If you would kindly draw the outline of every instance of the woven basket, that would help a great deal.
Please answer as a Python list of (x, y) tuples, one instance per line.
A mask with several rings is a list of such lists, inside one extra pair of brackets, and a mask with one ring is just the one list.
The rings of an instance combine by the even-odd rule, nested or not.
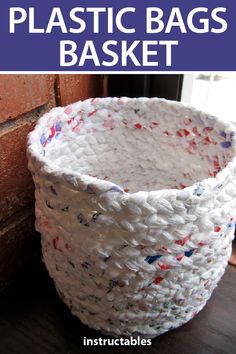
[(28, 147), (29, 166), (34, 179), (36, 190), (36, 228), (41, 233), (44, 261), (62, 299), (82, 322), (90, 327), (115, 336), (127, 335), (154, 337), (181, 325), (191, 319), (202, 309), (224, 272), (230, 255), (235, 223), (236, 193), (236, 172), (234, 127), (216, 118), (174, 102), (159, 99), (99, 98), (76, 103), (65, 108), (55, 108), (41, 118), (33, 132), (29, 134)]

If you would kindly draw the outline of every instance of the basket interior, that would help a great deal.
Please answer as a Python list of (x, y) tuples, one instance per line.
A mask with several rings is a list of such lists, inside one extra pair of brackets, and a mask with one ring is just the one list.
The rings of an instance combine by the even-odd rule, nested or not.
[(171, 188), (182, 189), (206, 178), (215, 177), (218, 172), (227, 165), (234, 155), (233, 148), (233, 140), (234, 132), (227, 130), (223, 123), (215, 118), (173, 102), (155, 99), (107, 99), (94, 99), (76, 103), (65, 108), (57, 108), (45, 116), (39, 130), (38, 146), (41, 154), (59, 168), (67, 169), (72, 172), (85, 174), (113, 182), (121, 186), (126, 192), (147, 191)]

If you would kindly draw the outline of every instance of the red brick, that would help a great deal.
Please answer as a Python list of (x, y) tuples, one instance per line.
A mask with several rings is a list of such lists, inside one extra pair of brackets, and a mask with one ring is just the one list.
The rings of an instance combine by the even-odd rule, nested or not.
[(15, 220), (6, 226), (0, 228), (0, 260), (1, 258), (0, 267), (0, 290), (6, 286), (23, 266), (35, 258), (40, 249), (39, 244), (39, 236), (36, 234), (34, 226), (34, 216), (31, 210), (21, 215)]
[(92, 97), (102, 97), (104, 92), (104, 75), (67, 75), (58, 75), (58, 99), (61, 105), (64, 106), (77, 101), (86, 99)]
[(27, 135), (33, 128), (36, 120), (33, 116), (30, 120), (20, 124), (9, 130), (0, 133), (0, 193), (0, 221), (4, 220), (34, 200), (34, 188), (31, 177), (27, 167), (26, 148), (26, 141)]
[(30, 111), (49, 102), (53, 99), (54, 95), (54, 88), (53, 90), (54, 80), (55, 76), (51, 75), (0, 75), (0, 123), (17, 117), (22, 114)]

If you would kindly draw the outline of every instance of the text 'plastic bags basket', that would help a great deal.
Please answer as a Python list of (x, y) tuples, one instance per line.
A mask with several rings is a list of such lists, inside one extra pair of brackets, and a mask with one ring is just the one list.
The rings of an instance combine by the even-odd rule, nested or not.
[(41, 118), (33, 132), (29, 134), (28, 149), (29, 167), (32, 173), (36, 188), (36, 225), (41, 234), (44, 261), (62, 299), (82, 322), (93, 328), (115, 336), (128, 335), (153, 337), (187, 322), (202, 309), (225, 270), (231, 250), (231, 242), (234, 234), (236, 197), (235, 175), (236, 169), (234, 127), (216, 118), (184, 106), (180, 103), (157, 99), (99, 98), (76, 103), (65, 108), (55, 108)]

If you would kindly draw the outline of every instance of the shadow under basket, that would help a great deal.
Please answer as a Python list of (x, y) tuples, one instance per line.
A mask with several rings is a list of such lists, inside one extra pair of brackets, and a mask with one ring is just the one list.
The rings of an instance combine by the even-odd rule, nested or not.
[(96, 98), (73, 104), (64, 108), (55, 108), (41, 118), (28, 139), (28, 152), (29, 166), (36, 186), (36, 227), (41, 234), (44, 261), (62, 299), (82, 322), (92, 328), (114, 336), (131, 336), (155, 337), (190, 320), (203, 308), (223, 274), (231, 251), (231, 243), (234, 236), (236, 201), (236, 170), (234, 126), (219, 119), (178, 103), (155, 98)]

